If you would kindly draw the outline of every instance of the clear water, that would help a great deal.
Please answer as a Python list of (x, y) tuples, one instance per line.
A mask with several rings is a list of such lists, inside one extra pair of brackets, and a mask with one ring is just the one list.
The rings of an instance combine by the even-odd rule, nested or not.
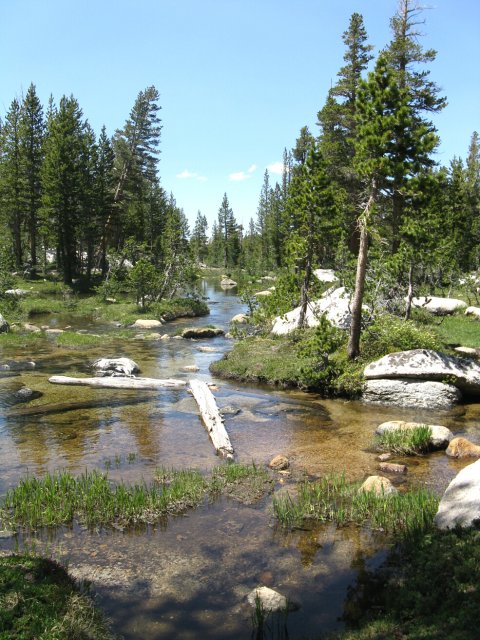
[[(318, 527), (308, 531), (284, 532), (276, 527), (271, 515), (271, 496), (254, 506), (245, 506), (224, 498), (154, 527), (132, 531), (89, 531), (77, 526), (38, 532), (32, 536), (0, 540), (0, 550), (27, 545), (66, 561), (73, 576), (90, 581), (115, 630), (129, 639), (185, 638), (251, 638), (251, 610), (244, 598), (254, 587), (266, 583), (301, 606), (288, 617), (289, 638), (314, 637), (325, 631), (340, 628), (347, 588), (362, 571), (382, 561), (384, 541), (359, 528)], [(212, 381), (209, 365), (231, 347), (231, 341), (222, 337), (204, 341), (176, 340), (152, 341), (140, 333), (136, 339), (119, 341), (107, 354), (100, 346), (82, 353), (57, 347), (53, 340), (36, 353), (2, 349), (1, 358), (34, 359), (38, 368), (0, 379), (0, 494), (26, 474), (40, 474), (60, 468), (78, 472), (88, 469), (108, 470), (110, 477), (130, 482), (151, 479), (157, 466), (208, 470), (219, 463), (187, 390), (130, 391), (51, 385), (47, 378), (53, 374), (76, 375), (87, 372), (95, 357), (129, 356), (140, 365), (143, 376), (189, 378), (193, 376)], [(290, 457), (293, 470), (304, 469), (313, 476), (334, 470), (343, 471), (354, 480), (378, 472), (378, 462), (371, 446), (375, 426), (388, 419), (411, 419), (446, 425), (456, 433), (476, 441), (480, 405), (472, 404), (452, 413), (417, 412), (369, 406), (356, 402), (329, 400), (297, 391), (282, 391), (214, 380), (218, 387), (214, 392), (219, 406), (233, 405), (240, 413), (226, 415), (225, 424), (239, 461), (263, 464), (280, 452)], [(442, 452), (408, 461), (409, 472), (394, 482), (409, 487), (421, 483), (440, 493), (464, 464), (449, 460)], [(177, 320), (160, 330), (174, 336), (181, 327), (213, 324), (227, 329), (230, 318), (244, 309), (233, 291), (224, 291), (214, 282), (204, 282), (204, 293), (209, 298), (211, 314), (205, 318)], [(66, 315), (56, 315), (40, 321), (60, 327), (70, 326), (97, 334), (114, 328)], [(13, 404), (11, 393), (24, 385), (44, 394), (28, 404)], [(181, 371), (187, 365), (199, 366), (198, 374)], [(281, 480), (275, 490), (285, 490)]]

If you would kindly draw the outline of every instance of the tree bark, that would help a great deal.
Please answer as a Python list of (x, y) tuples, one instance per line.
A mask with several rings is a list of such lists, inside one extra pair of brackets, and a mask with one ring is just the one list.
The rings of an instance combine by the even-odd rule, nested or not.
[(205, 382), (198, 380), (190, 380), (189, 383), (193, 396), (199, 408), (202, 419), (216, 451), (220, 455), (228, 459), (233, 459), (233, 455), (234, 451), (223, 423), (223, 419), (219, 411), (214, 397), (210, 390)]
[(162, 387), (182, 387), (186, 385), (185, 381), (178, 379), (163, 379), (141, 378), (119, 377), (112, 377), (108, 376), (104, 377), (77, 378), (64, 376), (53, 376), (49, 378), (49, 382), (54, 384), (77, 385), (106, 388), (141, 389), (156, 389)]
[(358, 254), (354, 296), (352, 303), (352, 316), (347, 353), (349, 360), (355, 359), (360, 354), (360, 345), (362, 308), (365, 285), (366, 272), (368, 257), (368, 243), (369, 239), (368, 228), (369, 219), (377, 198), (377, 193), (378, 189), (375, 178), (372, 182), (371, 192), (369, 198), (362, 214), (358, 219), (358, 223), (360, 234), (360, 242)]

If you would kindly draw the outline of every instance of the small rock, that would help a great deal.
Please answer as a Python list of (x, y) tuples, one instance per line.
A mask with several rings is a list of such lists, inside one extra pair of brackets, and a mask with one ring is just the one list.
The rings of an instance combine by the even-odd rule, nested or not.
[(15, 532), (14, 531), (6, 530), (1, 530), (0, 533), (0, 539), (7, 539), (12, 537), (15, 536)]
[(217, 352), (217, 349), (213, 347), (207, 346), (199, 346), (201, 347), (197, 347), (197, 350), (201, 352), (208, 353), (213, 353)]
[(23, 297), (31, 293), (27, 290), (21, 289), (10, 289), (5, 291), (5, 295), (16, 297)]
[(9, 331), (9, 324), (5, 319), (1, 313), (0, 314), (0, 333), (5, 333)]
[(239, 324), (244, 324), (248, 323), (249, 319), (249, 316), (245, 314), (241, 313), (236, 315), (231, 319), (230, 323)]
[(162, 338), (162, 334), (161, 334), (157, 332), (152, 332), (145, 335), (145, 339), (155, 340), (159, 340)]
[(462, 458), (475, 457), (480, 457), (480, 446), (472, 443), (468, 439), (461, 437), (456, 437), (450, 441), (448, 448), (446, 450), (446, 455), (450, 457), (462, 459)]
[(189, 339), (200, 339), (211, 338), (223, 335), (225, 333), (223, 329), (212, 327), (195, 327), (193, 328), (187, 328), (183, 330), (181, 337)]
[(287, 457), (281, 454), (279, 454), (274, 457), (270, 462), (268, 466), (272, 469), (278, 471), (288, 469), (290, 463)]
[(160, 339), (163, 340), (169, 340), (170, 338), (171, 337), (167, 334), (163, 334)]
[(270, 290), (265, 290), (254, 293), (256, 294), (253, 295), (258, 298), (259, 297), (267, 297), (272, 295), (272, 291)]
[(196, 365), (186, 365), (181, 368), (182, 371), (189, 372), (197, 372), (201, 369)]
[(221, 280), (220, 285), (222, 288), (231, 288), (237, 286), (237, 282), (236, 282), (228, 277), (227, 276), (223, 276)]
[(396, 431), (409, 430), (417, 428), (421, 426), (427, 426), (431, 429), (430, 444), (434, 449), (445, 449), (453, 437), (453, 433), (446, 427), (439, 425), (423, 425), (422, 423), (399, 421), (388, 421), (378, 426), (375, 432), (378, 436), (388, 432)]
[(27, 402), (42, 396), (42, 393), (33, 390), (27, 387), (23, 387), (17, 391), (13, 394), (15, 399), (20, 402)]
[(480, 357), (480, 349), (476, 348), (460, 346), (461, 347), (455, 347), (455, 351), (463, 355), (474, 357)]
[(110, 304), (114, 304), (118, 301), (115, 298), (111, 297), (107, 297), (105, 300), (105, 302)]
[(135, 328), (150, 329), (158, 328), (162, 326), (162, 324), (160, 320), (150, 319), (138, 319), (131, 325)]
[(271, 588), (264, 586), (256, 588), (248, 594), (247, 599), (249, 604), (254, 608), (257, 606), (257, 601), (259, 601), (265, 611), (275, 611), (286, 610), (288, 603), (286, 597)]
[(479, 307), (471, 306), (465, 310), (465, 315), (468, 315), (480, 318), (480, 309)]
[(392, 473), (403, 474), (407, 473), (407, 469), (406, 465), (386, 462), (381, 462), (379, 465), (379, 469), (383, 472)]
[(383, 453), (378, 456), (378, 460), (381, 462), (384, 462), (390, 460), (392, 456), (392, 454), (387, 452), (388, 453)]
[(229, 415), (233, 416), (238, 415), (241, 411), (241, 409), (237, 407), (231, 405), (227, 405), (225, 406), (220, 408), (220, 413), (223, 415)]
[(24, 323), (22, 326), (25, 331), (35, 333), (41, 332), (41, 330), (38, 326), (28, 323)]
[(45, 330), (45, 333), (48, 335), (53, 335), (53, 336), (62, 334), (65, 331), (62, 329), (53, 328), (49, 328)]
[(378, 475), (369, 476), (364, 482), (359, 489), (359, 492), (371, 492), (378, 496), (386, 496), (398, 493), (398, 491), (393, 485), (389, 479)]

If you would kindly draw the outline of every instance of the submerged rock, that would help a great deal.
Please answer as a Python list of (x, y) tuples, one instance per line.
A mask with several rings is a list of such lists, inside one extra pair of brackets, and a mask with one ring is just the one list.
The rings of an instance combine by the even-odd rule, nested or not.
[(464, 458), (475, 457), (480, 458), (480, 446), (475, 444), (471, 442), (467, 439), (462, 437), (456, 437), (450, 441), (448, 448), (446, 450), (446, 455), (450, 457), (462, 459)]
[(441, 529), (451, 529), (457, 526), (464, 527), (478, 526), (480, 522), (480, 459), (461, 470), (448, 486), (440, 502), (438, 510), (434, 520), (435, 525)]
[(258, 601), (263, 609), (270, 612), (281, 611), (285, 611), (289, 605), (286, 597), (271, 588), (264, 586), (256, 588), (249, 593), (247, 597), (248, 603), (255, 609)]
[(380, 471), (388, 473), (403, 474), (407, 473), (407, 466), (404, 464), (393, 463), (387, 462), (380, 462), (379, 467)]
[(0, 371), (14, 371), (31, 370), (35, 369), (36, 365), (34, 361), (7, 361), (7, 362), (0, 364)]
[(224, 330), (219, 328), (205, 327), (195, 327), (193, 328), (188, 328), (184, 329), (181, 335), (182, 338), (194, 339), (198, 339), (211, 338), (219, 336), (224, 335)]
[(274, 457), (270, 462), (268, 466), (272, 469), (278, 471), (284, 470), (288, 469), (290, 464), (289, 460), (285, 455), (279, 454)]
[(379, 425), (375, 431), (376, 435), (381, 435), (388, 432), (410, 430), (418, 428), (422, 426), (427, 426), (431, 429), (430, 443), (431, 447), (437, 449), (445, 449), (453, 438), (453, 433), (447, 428), (443, 426), (412, 422), (398, 421), (388, 421)]
[(232, 288), (236, 286), (237, 286), (237, 282), (226, 276), (225, 276), (221, 278), (220, 286), (224, 289)]
[(98, 359), (91, 365), (96, 371), (98, 376), (110, 376), (117, 377), (126, 376), (131, 377), (140, 372), (140, 369), (134, 361), (125, 357), (118, 358), (104, 358)]
[(138, 319), (132, 324), (133, 328), (150, 329), (158, 328), (162, 326), (162, 322), (160, 320), (150, 319)]
[(368, 403), (410, 408), (449, 410), (459, 403), (462, 397), (460, 391), (453, 385), (432, 381), (418, 381), (406, 379), (375, 379), (366, 381), (362, 397), (363, 401)]

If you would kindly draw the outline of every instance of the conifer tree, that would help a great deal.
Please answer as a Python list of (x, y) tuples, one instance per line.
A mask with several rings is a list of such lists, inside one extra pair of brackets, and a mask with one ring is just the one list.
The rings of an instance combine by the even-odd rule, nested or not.
[(57, 262), (62, 271), (65, 284), (71, 284), (73, 276), (78, 265), (77, 256), (79, 229), (81, 222), (82, 206), (84, 202), (85, 158), (85, 125), (82, 119), (82, 112), (76, 99), (72, 96), (68, 98), (64, 96), (60, 102), (58, 112), (51, 117), (45, 147), (45, 159), (42, 166), (42, 215), (49, 234), (57, 248)]
[(0, 191), (2, 215), (10, 234), (12, 251), (16, 268), (20, 269), (23, 265), (24, 253), (22, 231), (24, 221), (25, 199), (25, 177), (22, 148), (21, 131), (21, 125), (22, 115), (20, 102), (15, 98), (12, 102), (3, 124), (1, 141), (2, 155), (0, 169)]
[(223, 266), (225, 269), (237, 266), (240, 256), (241, 246), (240, 237), (241, 233), (228, 200), (226, 192), (223, 197), (221, 205), (218, 211), (218, 229), (222, 245)]
[(208, 254), (208, 235), (207, 237), (208, 224), (206, 216), (199, 211), (198, 211), (190, 239), (190, 243), (193, 255), (197, 262), (203, 263), (206, 259)]
[(324, 264), (330, 254), (331, 249), (335, 246), (335, 234), (336, 208), (330, 180), (328, 176), (324, 159), (316, 143), (312, 142), (306, 154), (304, 162), (298, 168), (291, 182), (287, 207), (288, 232), (287, 249), (290, 264), (298, 273), (302, 282), (301, 291), (299, 327), (302, 327), (307, 307), (312, 276), (315, 263)]
[(43, 117), (43, 108), (37, 95), (35, 86), (32, 82), (23, 101), (21, 120), (21, 140), (25, 195), (25, 212), (29, 243), (30, 257), (33, 271), (37, 262), (37, 246), (39, 219), (39, 213), (41, 205), (41, 169), (43, 161), (44, 151), (45, 124)]

